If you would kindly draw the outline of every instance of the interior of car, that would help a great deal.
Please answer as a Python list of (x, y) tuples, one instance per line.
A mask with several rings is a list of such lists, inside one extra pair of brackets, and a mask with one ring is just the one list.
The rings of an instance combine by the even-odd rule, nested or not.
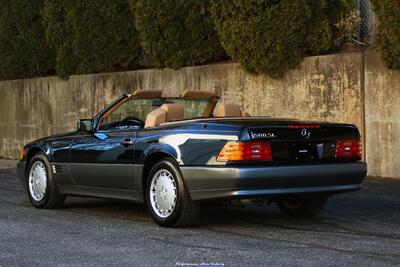
[(128, 99), (118, 104), (103, 115), (100, 123), (99, 130), (127, 129), (128, 128), (149, 128), (158, 126), (170, 122), (189, 119), (217, 117), (240, 117), (251, 116), (239, 106), (235, 104), (218, 102), (219, 99), (215, 93), (206, 91), (199, 91), (185, 90), (179, 97), (164, 97), (161, 90), (155, 90), (153, 91), (136, 91), (130, 95)]

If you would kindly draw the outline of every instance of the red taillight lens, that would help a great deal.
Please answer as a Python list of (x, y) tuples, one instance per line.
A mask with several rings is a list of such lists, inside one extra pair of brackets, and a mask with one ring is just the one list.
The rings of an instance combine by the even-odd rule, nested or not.
[(301, 129), (305, 128), (310, 129), (318, 129), (322, 126), (318, 125), (314, 125), (316, 124), (310, 125), (304, 125), (301, 124), (297, 125), (289, 125), (288, 128), (291, 129)]
[(264, 142), (252, 141), (246, 142), (228, 141), (224, 146), (217, 158), (218, 161), (265, 161), (272, 160), (272, 155), (271, 146), (269, 142)]
[(362, 142), (358, 139), (353, 139), (351, 140), (340, 140), (336, 142), (336, 150), (335, 157), (338, 158), (358, 158), (360, 159), (362, 155)]

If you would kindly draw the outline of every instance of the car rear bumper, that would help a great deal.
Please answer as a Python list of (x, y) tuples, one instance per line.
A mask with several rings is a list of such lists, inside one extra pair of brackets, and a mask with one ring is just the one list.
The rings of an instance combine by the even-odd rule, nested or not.
[(361, 184), (367, 173), (367, 165), (363, 162), (356, 162), (354, 163), (339, 163), (307, 165), (276, 166), (264, 167), (201, 167), (181, 166), (181, 170), (187, 187), (193, 200), (230, 199), (261, 197), (271, 198), (278, 197), (309, 194), (329, 194), (345, 192), (357, 190), (361, 188)]

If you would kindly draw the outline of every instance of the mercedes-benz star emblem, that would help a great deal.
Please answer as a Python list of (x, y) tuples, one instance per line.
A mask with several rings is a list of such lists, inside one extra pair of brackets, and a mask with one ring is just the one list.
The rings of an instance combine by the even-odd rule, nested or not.
[(304, 128), (301, 130), (301, 134), (303, 138), (308, 139), (311, 135), (310, 130), (305, 128)]

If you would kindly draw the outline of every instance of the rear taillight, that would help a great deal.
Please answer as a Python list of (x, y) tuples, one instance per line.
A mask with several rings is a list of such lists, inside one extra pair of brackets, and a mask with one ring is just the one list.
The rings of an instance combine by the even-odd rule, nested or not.
[(336, 142), (336, 150), (335, 157), (338, 158), (356, 158), (361, 159), (362, 153), (362, 142), (358, 139), (352, 139), (350, 140), (340, 140)]
[(250, 141), (246, 142), (230, 141), (224, 145), (217, 158), (218, 161), (268, 161), (272, 160), (272, 155), (271, 146), (269, 142)]

